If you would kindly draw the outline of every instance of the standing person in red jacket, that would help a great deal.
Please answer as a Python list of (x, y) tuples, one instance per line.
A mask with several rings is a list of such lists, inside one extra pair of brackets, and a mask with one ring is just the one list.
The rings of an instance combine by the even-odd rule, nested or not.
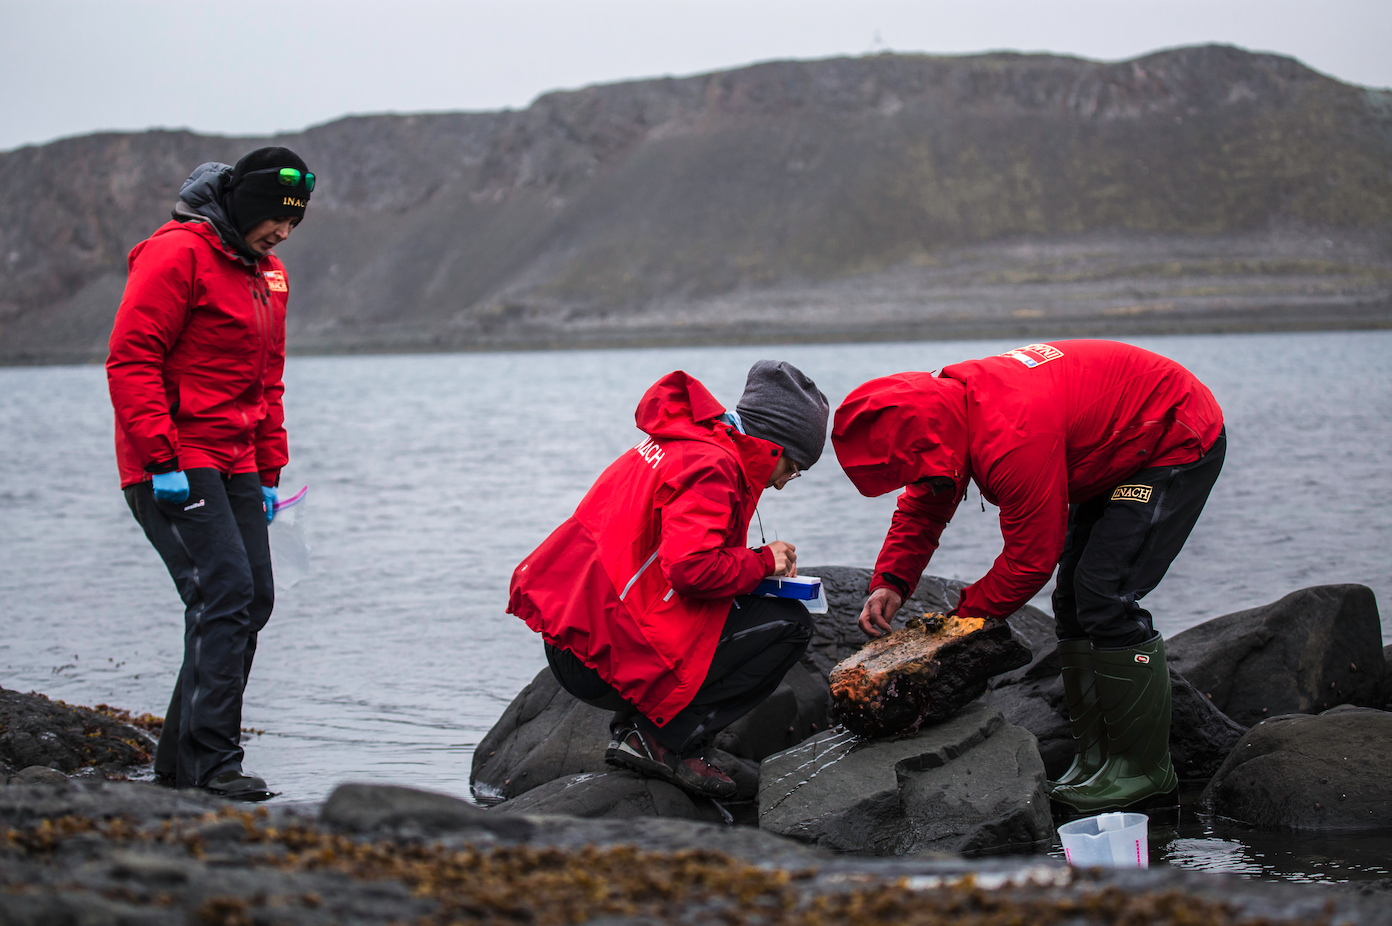
[(836, 412), (832, 441), (842, 467), (861, 493), (873, 497), (905, 486), (877, 562), (859, 624), (866, 634), (879, 636), (916, 585), (970, 480), (986, 500), (998, 505), (1005, 548), (985, 577), (962, 590), (957, 614), (1003, 620), (1035, 595), (1059, 568), (1053, 600), (1062, 674), (1077, 751), (1073, 765), (1050, 789), (1051, 798), (1085, 813), (1130, 806), (1172, 791), (1178, 781), (1169, 756), (1170, 688), (1163, 641), (1139, 601), (1158, 584), (1191, 532), (1223, 464), (1226, 442), (1221, 410), (1209, 390), (1181, 365), (1154, 353), (1116, 342), (1082, 340), (1030, 345), (1001, 355), (952, 365), (937, 373), (904, 373), (867, 382), (851, 393)]
[(269, 797), (265, 781), (242, 771), (241, 705), (260, 631), (271, 615), (274, 594), (267, 528), (273, 517), (280, 470), (289, 461), (282, 403), (287, 281), (283, 265), (271, 252), (302, 219), (316, 178), (293, 151), (273, 146), (252, 151), (234, 165), (203, 163), (184, 183), (171, 220), (131, 251), (126, 289), (115, 320), (106, 367), (115, 417), (116, 454), (127, 504), (166, 565), (185, 604), (185, 652), (156, 753), (157, 778), (177, 787), (200, 787), (235, 800)]
[(741, 402), (729, 413), (697, 380), (678, 370), (651, 386), (636, 409), (635, 421), (646, 437), (605, 469), (572, 515), (517, 567), (512, 578), (508, 610), (543, 636), (548, 662), (560, 685), (581, 701), (616, 713), (606, 761), (669, 781), (693, 793), (717, 797), (733, 795), (736, 784), (703, 756), (714, 735), (766, 699), (804, 652), (813, 630), (810, 615), (799, 601), (748, 596), (765, 576), (796, 576), (796, 547), (780, 540), (754, 550), (745, 546), (750, 519), (765, 487), (780, 489), (820, 459), (830, 406), (813, 381), (786, 362), (760, 361), (750, 370)]

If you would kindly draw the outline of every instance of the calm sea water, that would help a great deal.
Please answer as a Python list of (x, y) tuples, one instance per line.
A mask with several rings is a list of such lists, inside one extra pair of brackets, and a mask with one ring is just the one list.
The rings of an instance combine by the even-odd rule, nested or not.
[[(471, 751), (517, 691), (545, 664), (538, 639), (504, 611), (508, 578), (515, 564), (568, 514), (603, 467), (638, 439), (632, 409), (647, 386), (670, 369), (686, 369), (729, 405), (737, 401), (748, 365), (764, 356), (790, 360), (814, 377), (835, 404), (861, 381), (890, 372), (931, 368), (1016, 347), (1012, 341), (292, 358), (285, 373), (292, 459), (281, 484), (310, 487), (304, 514), (312, 548), (311, 569), (296, 586), (282, 592), (261, 644), (246, 701), (245, 724), (264, 731), (247, 742), (247, 764), (293, 800), (321, 799), (340, 780), (389, 781), (466, 795)], [(1392, 347), (1392, 332), (1147, 338), (1134, 342), (1183, 362), (1210, 386), (1225, 410), (1230, 442), (1226, 467), (1195, 533), (1148, 605), (1165, 634), (1317, 584), (1359, 582), (1392, 602)], [(113, 459), (111, 414), (101, 367), (0, 368), (0, 615), (0, 685), (75, 701), (163, 713), (181, 653), (182, 610), (172, 583), (124, 505)], [(764, 534), (796, 543), (802, 564), (872, 564), (894, 499), (863, 499), (840, 472), (829, 449), (818, 467), (761, 503)], [(1001, 548), (997, 516), (972, 493), (949, 527), (930, 572), (970, 580), (980, 576)], [(1183, 850), (1209, 864), (1202, 845)]]

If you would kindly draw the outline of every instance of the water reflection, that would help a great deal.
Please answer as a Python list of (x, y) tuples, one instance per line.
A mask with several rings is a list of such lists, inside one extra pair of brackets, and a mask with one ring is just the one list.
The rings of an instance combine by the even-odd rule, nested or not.
[(1392, 875), (1392, 829), (1371, 833), (1343, 834), (1313, 834), (1254, 829), (1233, 822), (1190, 816), (1177, 827), (1152, 833), (1152, 859), (1183, 869), (1231, 873), (1249, 877), (1307, 883), (1328, 883), (1385, 879)]
[[(1375, 881), (1392, 878), (1392, 828), (1375, 832), (1316, 834), (1260, 829), (1226, 820), (1198, 815), (1187, 804), (1195, 795), (1186, 795), (1186, 806), (1178, 822), (1157, 820), (1153, 813), (1149, 830), (1150, 866), (1169, 866), (1186, 870), (1237, 875), (1245, 878), (1303, 883), (1333, 883)], [(1062, 860), (1062, 848), (1056, 845), (1048, 854)]]

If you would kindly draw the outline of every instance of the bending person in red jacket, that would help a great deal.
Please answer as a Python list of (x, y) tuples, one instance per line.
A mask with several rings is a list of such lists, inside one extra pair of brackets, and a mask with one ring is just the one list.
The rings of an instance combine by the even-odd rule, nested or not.
[(742, 401), (730, 413), (695, 379), (678, 370), (650, 387), (634, 413), (645, 438), (606, 468), (572, 515), (514, 570), (508, 610), (543, 635), (548, 662), (560, 685), (581, 701), (616, 712), (606, 761), (670, 781), (688, 791), (718, 797), (733, 794), (736, 783), (703, 757), (714, 735), (766, 699), (804, 652), (813, 628), (806, 607), (794, 600), (748, 597), (765, 576), (796, 576), (795, 546), (778, 541), (753, 550), (745, 546), (750, 519), (765, 487), (781, 488), (818, 460), (825, 442), (829, 403), (811, 380), (787, 363), (760, 361), (750, 370)]
[(1145, 350), (1116, 342), (1082, 340), (1030, 345), (1001, 355), (952, 365), (937, 373), (904, 373), (870, 381), (854, 390), (836, 412), (832, 439), (840, 464), (861, 493), (872, 497), (904, 487), (877, 563), (859, 625), (869, 635), (879, 635), (915, 587), (970, 480), (986, 500), (998, 505), (1005, 548), (984, 577), (962, 590), (957, 614), (1003, 620), (1035, 595), (1059, 568), (1053, 601), (1063, 678), (1075, 740), (1076, 760), (1050, 790), (1052, 799), (1087, 812), (1130, 806), (1173, 790), (1177, 781), (1169, 756), (1170, 690), (1164, 646), (1140, 600), (1157, 585), (1191, 532), (1222, 466), (1226, 443), (1221, 410), (1208, 389), (1178, 363)]
[(184, 655), (154, 761), (157, 779), (178, 787), (200, 787), (235, 800), (269, 797), (264, 780), (243, 772), (240, 739), (242, 699), (260, 631), (271, 616), (274, 595), (267, 527), (273, 516), (280, 470), (289, 461), (282, 403), (287, 279), (283, 265), (271, 252), (302, 219), (315, 181), (302, 159), (286, 148), (253, 150), (233, 167), (216, 163), (201, 164), (183, 185), (172, 219), (130, 252), (128, 282), (115, 320), (106, 367), (115, 417), (116, 454), (127, 504), (167, 566), (186, 607)]

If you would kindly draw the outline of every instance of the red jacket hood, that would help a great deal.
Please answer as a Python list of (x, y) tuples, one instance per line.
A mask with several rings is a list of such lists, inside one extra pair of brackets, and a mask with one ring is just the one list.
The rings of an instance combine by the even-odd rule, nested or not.
[(665, 376), (647, 390), (635, 411), (635, 421), (639, 429), (652, 436), (685, 439), (710, 437), (711, 425), (703, 424), (727, 411), (698, 380), (679, 369)]
[(701, 382), (681, 370), (666, 375), (649, 388), (635, 410), (635, 421), (639, 429), (651, 436), (660, 438), (702, 440), (723, 446), (739, 460), (743, 471), (757, 497), (769, 479), (783, 451), (776, 444), (742, 434), (732, 428), (715, 426), (714, 420), (727, 411)]
[(965, 386), (957, 380), (941, 378), (931, 373), (907, 372), (867, 381), (852, 392), (835, 412), (832, 441), (839, 463), (857, 489), (866, 497), (878, 496), (926, 478), (944, 476), (952, 479), (960, 491), (969, 475), (967, 408)]

